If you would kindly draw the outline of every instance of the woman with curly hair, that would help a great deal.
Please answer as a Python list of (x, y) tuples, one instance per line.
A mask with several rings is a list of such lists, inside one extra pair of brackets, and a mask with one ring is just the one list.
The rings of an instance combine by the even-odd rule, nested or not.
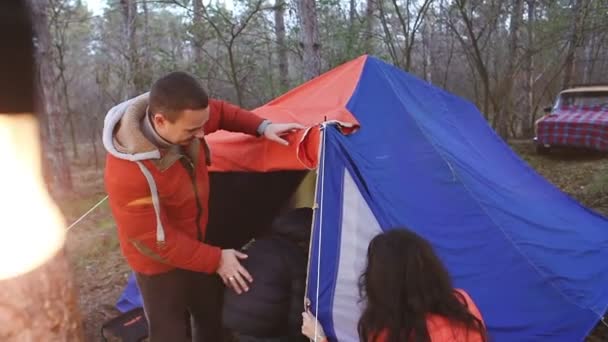
[[(365, 305), (358, 324), (358, 333), (362, 342), (487, 342), (487, 335), (480, 312), (469, 295), (463, 290), (454, 288), (449, 273), (427, 241), (413, 232), (403, 228), (397, 228), (377, 235), (369, 244), (367, 256), (367, 266), (360, 278), (359, 286), (361, 299)], [(303, 315), (302, 333), (315, 341), (327, 341), (322, 328), (318, 325), (315, 337), (315, 325), (319, 323), (310, 312), (306, 311)]]

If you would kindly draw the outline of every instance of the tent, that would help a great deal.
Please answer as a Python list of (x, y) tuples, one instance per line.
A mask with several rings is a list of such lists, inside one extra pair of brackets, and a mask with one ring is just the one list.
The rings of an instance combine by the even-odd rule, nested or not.
[[(473, 104), (370, 56), (362, 56), (326, 73), (255, 110), (258, 114), (276, 121), (297, 121), (311, 128), (289, 136), (289, 148), (240, 134), (219, 132), (208, 137), (213, 157), (210, 212), (210, 239), (225, 246), (236, 246), (262, 230), (265, 224), (281, 210), (281, 203), (289, 198), (308, 170), (316, 170), (315, 216), (310, 254), (307, 294), (330, 340), (357, 341), (356, 324), (360, 311), (357, 288), (358, 276), (364, 266), (367, 244), (376, 233), (401, 226), (409, 227), (430, 241), (450, 271), (456, 286), (469, 292), (479, 306), (493, 341), (581, 341), (605, 313), (608, 299), (608, 220), (581, 205), (542, 178), (515, 154), (493, 131)], [(225, 234), (226, 227), (238, 227), (254, 221), (261, 223), (244, 234)]]

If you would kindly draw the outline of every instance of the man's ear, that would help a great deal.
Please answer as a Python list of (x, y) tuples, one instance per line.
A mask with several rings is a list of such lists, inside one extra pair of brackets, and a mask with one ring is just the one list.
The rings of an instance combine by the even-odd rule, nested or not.
[(155, 113), (154, 115), (153, 113), (153, 118), (152, 118), (155, 125), (155, 126), (160, 127), (161, 127), (165, 126), (168, 121), (166, 117), (161, 113)]

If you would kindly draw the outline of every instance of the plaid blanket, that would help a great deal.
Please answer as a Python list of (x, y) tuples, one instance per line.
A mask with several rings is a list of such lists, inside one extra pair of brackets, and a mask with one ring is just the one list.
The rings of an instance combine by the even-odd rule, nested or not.
[(608, 152), (608, 105), (589, 107), (577, 106), (564, 106), (556, 110), (542, 119), (537, 124), (537, 138), (539, 143), (552, 145), (563, 146), (581, 147)]

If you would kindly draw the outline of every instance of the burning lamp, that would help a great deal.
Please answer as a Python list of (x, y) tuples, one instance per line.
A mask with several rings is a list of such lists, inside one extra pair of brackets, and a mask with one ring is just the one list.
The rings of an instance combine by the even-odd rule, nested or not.
[(53, 257), (63, 246), (65, 238), (65, 227), (61, 214), (49, 195), (44, 184), (41, 169), (38, 124), (36, 118), (30, 114), (4, 114), (0, 113), (0, 251), (0, 280), (14, 277), (35, 269)]
[[(32, 27), (26, 0), (0, 0), (0, 82), (0, 323), (0, 341), (83, 341), (82, 325), (67, 261), (63, 252), (65, 237), (64, 221), (48, 193), (42, 177), (40, 136), (34, 108), (35, 88), (35, 72)], [(40, 3), (27, 1), (30, 5)]]
[(34, 113), (35, 83), (34, 43), (31, 23), (25, 0), (0, 0), (0, 80), (0, 281), (17, 277), (34, 270), (49, 260), (63, 248), (65, 237), (64, 222), (57, 208), (51, 199), (44, 184), (41, 169), (41, 149), (38, 123)]

